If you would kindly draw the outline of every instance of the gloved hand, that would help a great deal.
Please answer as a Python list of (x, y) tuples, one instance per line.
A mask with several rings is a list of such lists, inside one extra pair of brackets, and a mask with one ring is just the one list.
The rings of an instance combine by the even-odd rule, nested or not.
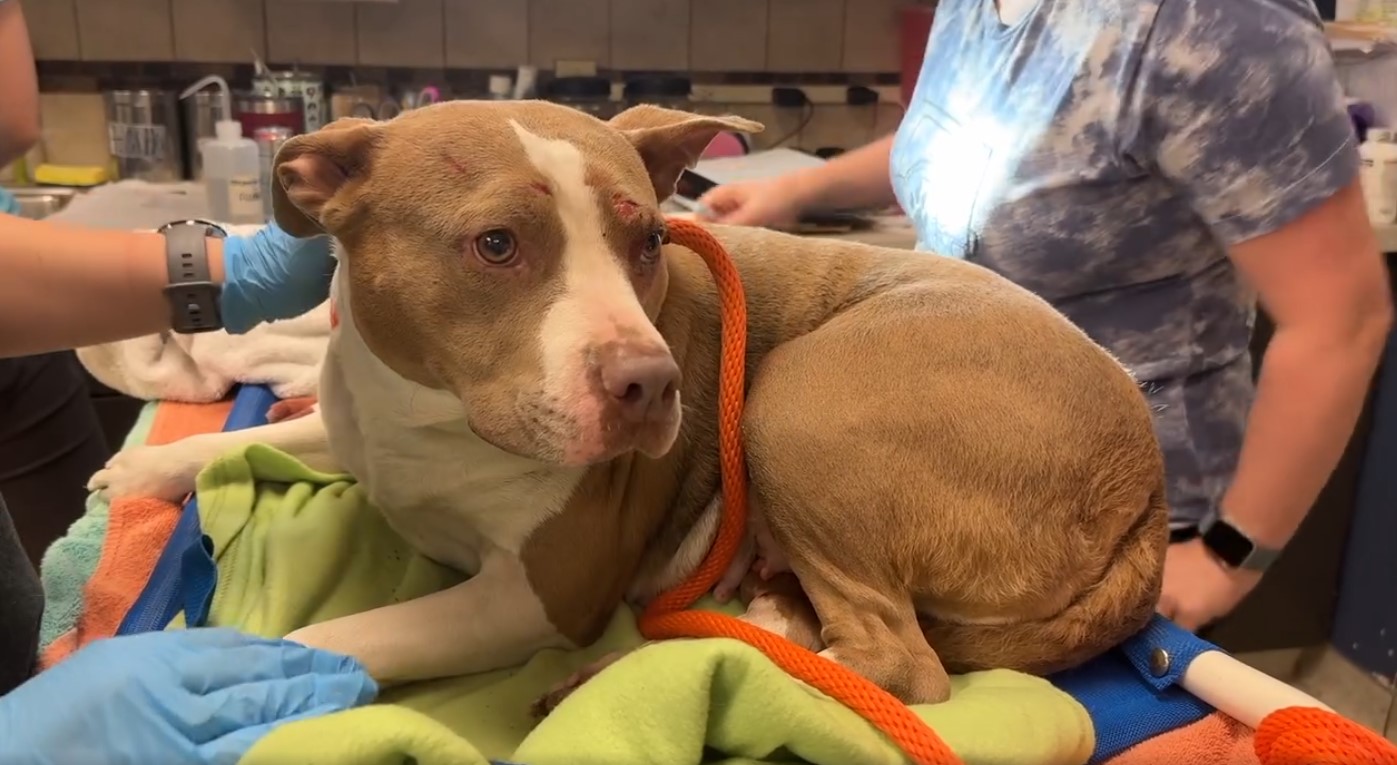
[(327, 235), (298, 240), (272, 222), (252, 236), (229, 236), (223, 244), (224, 281), (221, 306), (225, 329), (234, 334), (244, 333), (261, 322), (296, 317), (317, 306), (326, 299), (335, 262), (331, 254), (331, 240)]
[(21, 210), (18, 200), (13, 194), (4, 188), (0, 188), (0, 213), (18, 216)]
[(0, 699), (0, 763), (7, 765), (154, 765), (234, 765), (257, 740), (279, 723), (331, 713), (370, 702), (378, 691), (375, 683), (355, 660), (285, 641), (257, 638), (226, 629), (196, 629), (118, 637), (94, 643)]

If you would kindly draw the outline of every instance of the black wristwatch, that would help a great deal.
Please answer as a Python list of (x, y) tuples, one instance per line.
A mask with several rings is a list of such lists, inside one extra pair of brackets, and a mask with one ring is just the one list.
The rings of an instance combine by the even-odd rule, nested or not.
[(171, 325), (174, 332), (184, 334), (215, 331), (224, 328), (218, 304), (222, 289), (212, 281), (208, 258), (207, 238), (226, 238), (228, 232), (212, 222), (194, 219), (168, 223), (156, 230), (165, 237), (168, 279), (164, 292), (172, 307)]
[(1198, 523), (1198, 535), (1204, 545), (1212, 555), (1229, 568), (1265, 573), (1280, 555), (1282, 550), (1262, 547), (1243, 531), (1221, 516), (1220, 512), (1212, 510)]

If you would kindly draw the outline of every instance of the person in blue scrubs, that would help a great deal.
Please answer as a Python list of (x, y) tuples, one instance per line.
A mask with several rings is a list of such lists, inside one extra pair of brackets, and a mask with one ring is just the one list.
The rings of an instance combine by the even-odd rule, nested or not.
[[(38, 568), (43, 552), (85, 512), (87, 479), (112, 456), (85, 373), (73, 351), (58, 351), (0, 359), (0, 494), (7, 498), (11, 521), (31, 563)], [(22, 9), (17, 1), (0, 0), (0, 167), (19, 159), (40, 140), (40, 113), (35, 68)], [(19, 203), (9, 191), (0, 186), (0, 213), (19, 214)]]
[[(356, 660), (280, 640), (271, 640), (220, 629), (196, 629), (112, 638), (85, 647), (52, 669), (32, 677), (43, 594), (0, 500), (0, 763), (7, 765), (65, 765), (69, 763), (233, 763), (276, 724), (368, 703), (378, 688)], [(170, 324), (164, 237), (157, 233), (84, 230), (0, 215), (0, 360), (168, 331)], [(220, 312), (229, 331), (244, 332), (260, 322), (297, 316), (325, 301), (334, 264), (328, 238), (295, 239), (272, 224), (251, 236), (207, 240), (212, 279), (221, 285)]]
[[(277, 724), (367, 704), (377, 693), (377, 685), (354, 659), (287, 642), (217, 628), (171, 631), (102, 640), (80, 650), (54, 668), (33, 677), (44, 595), (0, 496), (0, 763), (7, 765), (67, 765), (71, 763), (231, 765)], [(17, 218), (14, 198), (0, 188), (0, 396), (18, 395), (8, 379), (30, 380), (24, 391), (54, 387), (54, 351), (169, 330), (170, 310), (162, 289), (167, 281), (163, 237), (157, 234), (83, 230)], [(223, 285), (220, 309), (229, 330), (245, 331), (260, 322), (298, 315), (326, 300), (333, 262), (327, 237), (297, 240), (272, 225), (251, 236), (208, 241), (212, 275)], [(37, 88), (24, 18), (18, 0), (0, 0), (0, 166), (23, 154), (38, 138)], [(0, 416), (53, 413), (30, 401), (0, 401)], [(45, 405), (63, 404), (51, 395)]]
[[(0, 0), (0, 169), (20, 158), (40, 140), (39, 101), (34, 60), (22, 10), (17, 0)], [(19, 206), (13, 195), (0, 187), (0, 213), (18, 214)]]
[[(783, 227), (811, 209), (874, 207), (898, 201), (916, 225), (920, 250), (979, 263), (1045, 297), (1137, 375), (1153, 406), (1166, 463), (1174, 543), (1169, 550), (1159, 611), (1194, 630), (1226, 614), (1259, 582), (1265, 561), (1288, 542), (1343, 453), (1388, 333), (1392, 312), (1386, 274), (1359, 187), (1357, 146), (1320, 19), (1310, 0), (940, 0), (916, 90), (897, 134), (842, 156), (821, 167), (779, 179), (716, 188), (702, 200), (718, 222)], [(1258, 297), (1277, 326), (1255, 385), (1248, 350)], [(1240, 563), (1197, 535), (1198, 527), (1230, 530), (1260, 553)]]

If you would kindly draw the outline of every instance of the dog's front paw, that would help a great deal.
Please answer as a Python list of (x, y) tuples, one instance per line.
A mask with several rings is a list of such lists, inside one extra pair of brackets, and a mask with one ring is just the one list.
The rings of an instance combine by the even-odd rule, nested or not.
[(149, 497), (177, 502), (194, 490), (196, 477), (203, 464), (190, 458), (187, 452), (181, 453), (176, 444), (161, 446), (138, 446), (125, 449), (113, 456), (104, 467), (92, 476), (87, 485), (88, 490), (97, 492), (108, 501), (120, 497)]
[(576, 690), (607, 667), (630, 652), (623, 650), (610, 653), (583, 667), (563, 681), (555, 685), (532, 703), (531, 712), (535, 718), (542, 719), (554, 710), (569, 696)]

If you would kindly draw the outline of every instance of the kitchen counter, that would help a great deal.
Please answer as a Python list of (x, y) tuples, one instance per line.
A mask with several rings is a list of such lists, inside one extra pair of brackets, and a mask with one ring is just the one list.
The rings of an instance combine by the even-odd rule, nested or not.
[[(197, 183), (176, 183), (156, 184), (137, 181), (121, 181), (77, 194), (65, 209), (52, 215), (51, 220), (94, 228), (121, 229), (152, 229), (172, 220), (208, 217), (208, 208), (203, 186)], [(870, 229), (845, 233), (812, 235), (818, 237), (860, 242), (878, 246), (908, 249), (915, 247), (916, 233), (906, 216), (895, 215), (878, 217)], [(1393, 227), (1393, 246), (1397, 249), (1397, 227)], [(683, 213), (671, 213), (678, 217), (691, 217)]]
[(61, 211), (51, 216), (49, 220), (91, 228), (106, 229), (141, 230), (154, 229), (170, 221), (194, 218), (207, 218), (209, 214), (204, 188), (201, 183), (152, 183), (128, 180), (96, 187), (78, 195)]
[[(53, 215), (51, 219), (90, 227), (131, 229), (154, 228), (171, 220), (195, 217), (206, 217), (208, 213), (202, 185), (195, 183), (153, 184), (136, 181), (123, 181), (78, 194), (66, 208)], [(916, 234), (907, 217), (894, 215), (876, 218), (872, 229), (839, 234), (817, 234), (811, 236), (861, 242), (878, 246), (907, 249), (915, 248)], [(1386, 253), (1397, 254), (1397, 224), (1375, 227), (1381, 250)], [(676, 217), (688, 217), (683, 213), (677, 213)]]
[[(830, 239), (863, 243), (875, 246), (904, 249), (911, 249), (915, 247), (917, 235), (909, 219), (901, 215), (875, 216), (872, 228), (844, 233), (825, 233), (804, 235), (814, 238)], [(661, 208), (668, 217), (690, 220), (694, 218), (693, 213), (675, 209), (666, 205)]]

